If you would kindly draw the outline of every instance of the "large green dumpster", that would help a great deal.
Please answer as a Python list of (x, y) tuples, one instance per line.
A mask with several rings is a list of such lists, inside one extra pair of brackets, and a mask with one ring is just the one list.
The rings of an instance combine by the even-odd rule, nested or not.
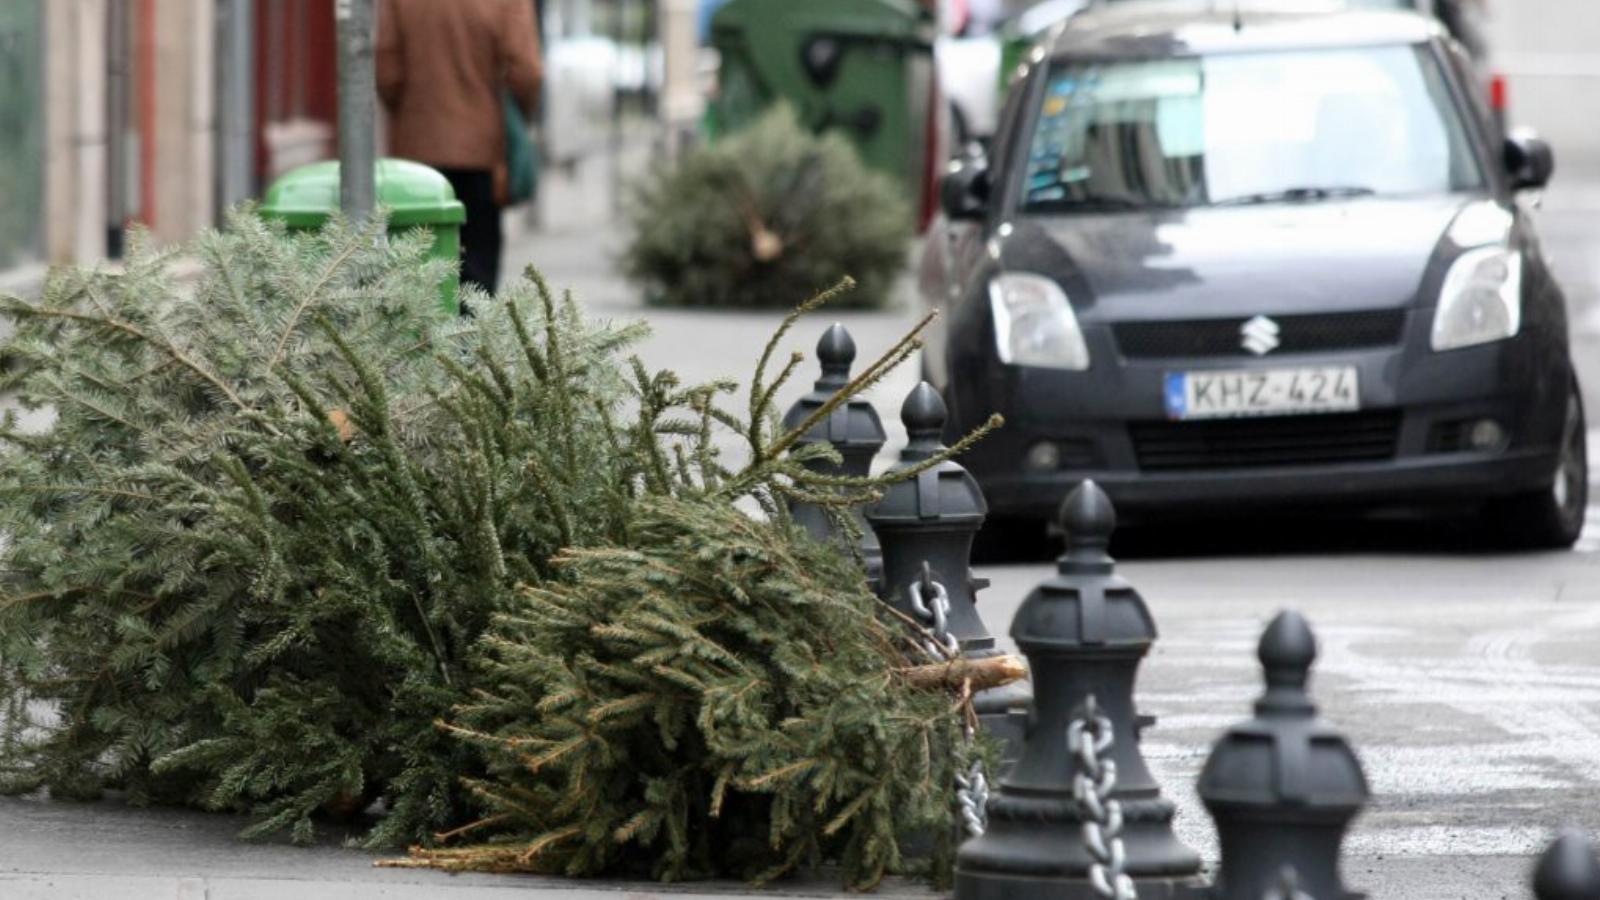
[(999, 71), (1000, 76), (998, 89), (1003, 100), (1018, 72), (1022, 63), (1037, 41), (1037, 36), (1008, 31), (1000, 38), (1001, 59)]
[(777, 101), (788, 101), (812, 130), (839, 129), (855, 143), (867, 165), (904, 180), (910, 197), (920, 197), (928, 166), (930, 102), (933, 96), (933, 18), (914, 0), (729, 0), (712, 19), (712, 42), (721, 55), (719, 90), (711, 114), (719, 131), (737, 130)]
[[(400, 159), (383, 159), (376, 163), (376, 202), (388, 211), (388, 223), (391, 234), (424, 227), (435, 234), (431, 257), (457, 262), (460, 255), (460, 228), (467, 214), (446, 177), (426, 165)], [(292, 229), (319, 229), (339, 208), (339, 162), (325, 161), (302, 166), (286, 173), (269, 186), (259, 207), (261, 215), (283, 221)], [(440, 286), (442, 305), (451, 314), (459, 312), (459, 273), (453, 269)]]
[(45, 172), (45, 56), (43, 48), (46, 19), (44, 0), (0, 1), (0, 75), (0, 146), (0, 217), (0, 270), (36, 258), (41, 250)]

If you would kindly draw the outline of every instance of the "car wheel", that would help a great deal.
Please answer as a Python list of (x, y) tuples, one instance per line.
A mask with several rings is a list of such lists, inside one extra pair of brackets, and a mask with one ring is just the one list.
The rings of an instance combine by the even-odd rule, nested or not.
[(1570, 397), (1562, 436), (1557, 468), (1551, 486), (1540, 491), (1503, 500), (1491, 505), (1489, 516), (1498, 534), (1507, 545), (1521, 549), (1563, 549), (1571, 547), (1578, 539), (1584, 527), (1588, 504), (1589, 482), (1585, 417), (1578, 387), (1574, 385)]

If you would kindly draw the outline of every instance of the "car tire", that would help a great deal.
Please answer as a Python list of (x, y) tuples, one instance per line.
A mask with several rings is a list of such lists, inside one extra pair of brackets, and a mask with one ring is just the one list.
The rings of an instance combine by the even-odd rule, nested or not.
[(1503, 545), (1516, 549), (1568, 549), (1577, 541), (1584, 528), (1588, 504), (1589, 482), (1585, 417), (1579, 389), (1573, 385), (1563, 429), (1557, 469), (1551, 487), (1539, 491), (1493, 502), (1488, 511), (1489, 521)]

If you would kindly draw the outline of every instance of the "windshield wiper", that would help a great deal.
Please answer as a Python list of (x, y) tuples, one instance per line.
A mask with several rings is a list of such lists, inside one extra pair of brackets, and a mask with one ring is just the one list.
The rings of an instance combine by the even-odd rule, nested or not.
[(1251, 205), (1280, 202), (1303, 202), (1372, 195), (1376, 193), (1372, 188), (1353, 186), (1331, 186), (1327, 187), (1296, 187), (1278, 191), (1254, 193), (1213, 201), (1212, 206), (1228, 206)]

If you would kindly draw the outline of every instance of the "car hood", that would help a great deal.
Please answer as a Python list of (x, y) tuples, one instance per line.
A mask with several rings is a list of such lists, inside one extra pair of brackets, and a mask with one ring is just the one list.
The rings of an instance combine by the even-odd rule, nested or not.
[(1422, 199), (1359, 198), (1354, 200), (1132, 213), (1019, 218), (1002, 241), (1002, 265), (1009, 271), (1033, 271), (1053, 277), (1064, 286), (1082, 316), (1099, 320), (1158, 320), (1377, 309), (1412, 305), (1428, 277), (1441, 239), (1460, 210), (1478, 197), (1445, 196)]

